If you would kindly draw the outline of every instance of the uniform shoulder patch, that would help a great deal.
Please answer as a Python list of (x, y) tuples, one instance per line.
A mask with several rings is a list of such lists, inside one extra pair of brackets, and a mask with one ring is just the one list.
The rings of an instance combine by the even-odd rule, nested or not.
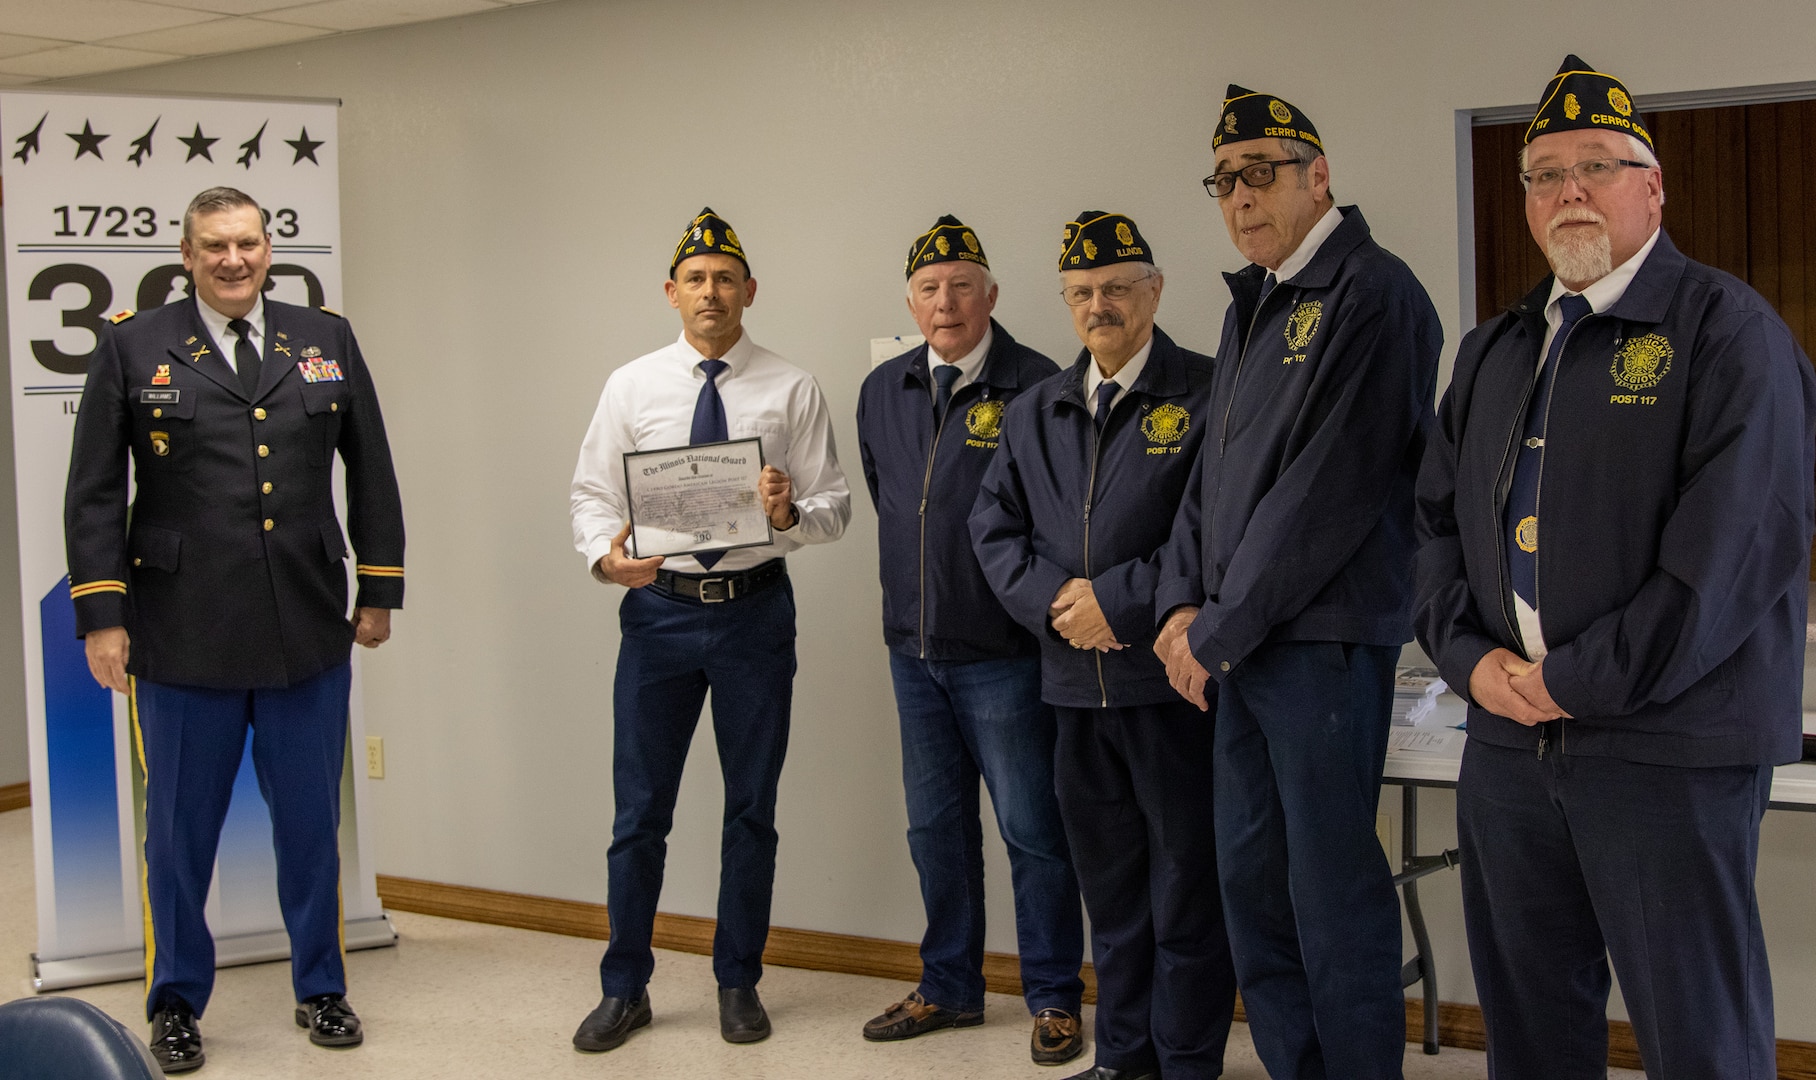
[(325, 306), (321, 306), (319, 310), (325, 313), (338, 318), (346, 318), (341, 313)]
[(110, 321), (114, 324), (118, 324), (135, 317), (136, 311), (129, 309), (124, 309), (110, 316)]

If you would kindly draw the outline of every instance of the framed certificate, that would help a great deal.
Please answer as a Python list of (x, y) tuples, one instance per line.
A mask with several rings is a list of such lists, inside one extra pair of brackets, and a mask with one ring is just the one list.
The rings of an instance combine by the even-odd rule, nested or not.
[(737, 440), (623, 454), (631, 528), (630, 551), (634, 558), (721, 551), (772, 543), (771, 527), (757, 491), (764, 462), (760, 438)]

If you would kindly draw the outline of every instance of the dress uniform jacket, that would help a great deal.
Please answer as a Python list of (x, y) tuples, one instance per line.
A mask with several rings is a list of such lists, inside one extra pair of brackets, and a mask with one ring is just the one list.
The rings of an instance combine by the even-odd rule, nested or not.
[[(336, 314), (266, 300), (266, 348), (257, 392), (249, 398), (189, 299), (102, 327), (76, 421), (65, 512), (67, 555), (79, 634), (123, 624), (131, 637), (128, 673), (158, 683), (227, 689), (289, 686), (348, 660), (354, 638), (348, 615), (345, 562), (348, 552), (330, 490), (336, 451), (345, 461), (350, 534), (359, 557), (357, 606), (396, 608), (402, 605), (404, 533), (401, 504), (376, 393), (349, 324)], [(129, 510), (126, 459), (130, 453), (136, 490)]]
[(1160, 616), (1183, 604), (1203, 607), (1188, 636), (1193, 653), (1218, 681), (1265, 641), (1329, 641), (1398, 646), (1412, 637), (1413, 491), (1433, 402), (1442, 327), (1426, 293), (1406, 264), (1374, 242), (1361, 212), (1352, 206), (1306, 267), (1258, 302), (1265, 271), (1255, 264), (1226, 277), (1234, 299), (1225, 315), (1216, 390), (1200, 477), (1187, 493), (1155, 602)]
[[(1546, 687), (1569, 718), (1558, 736), (1565, 751), (1660, 765), (1761, 765), (1797, 760), (1816, 453), (1816, 377), (1785, 324), (1757, 293), (1730, 275), (1689, 260), (1663, 234), (1616, 305), (1578, 322), (1561, 355), (1544, 438), (1537, 585), (1548, 653), (1543, 661)], [(1546, 325), (1549, 278), (1516, 306), (1475, 329), (1463, 342), (1419, 482), (1419, 638), (1452, 687), (1465, 694), (1476, 663), (1496, 646), (1519, 651), (1502, 516)], [(1541, 733), (1471, 706), (1470, 739), (1531, 749)]]
[(1035, 640), (1009, 616), (989, 588), (970, 543), (967, 521), (983, 476), (998, 446), (1003, 410), (1013, 398), (1059, 370), (1050, 359), (1016, 341), (992, 319), (993, 341), (975, 378), (954, 393), (943, 423), (935, 425), (928, 347), (924, 344), (879, 366), (863, 381), (857, 411), (861, 464), (877, 512), (885, 640), (892, 651), (927, 660), (964, 662), (1036, 654)]
[[(1157, 629), (1152, 598), (1159, 573), (1159, 553), (1210, 423), (1213, 358), (1181, 348), (1156, 326), (1148, 362), (1133, 385), (1117, 400), (1100, 440), (1084, 397), (1088, 349), (1075, 363), (1022, 395), (1005, 412), (1000, 446), (982, 484), (969, 526), (983, 573), (1010, 614), (1041, 642), (1043, 696), (1050, 704), (1078, 708), (1104, 708), (1177, 702), (1162, 664), (1149, 647)], [(1076, 650), (1049, 626), (1048, 608), (1059, 589), (1074, 576), (1090, 579), (1099, 606), (1123, 650)]]

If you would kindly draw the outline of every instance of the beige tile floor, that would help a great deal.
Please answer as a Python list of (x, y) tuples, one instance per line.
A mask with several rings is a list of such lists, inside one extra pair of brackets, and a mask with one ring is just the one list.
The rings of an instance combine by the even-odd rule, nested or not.
[[(1019, 999), (991, 994), (983, 1027), (936, 1033), (908, 1043), (868, 1044), (858, 1036), (862, 1022), (912, 987), (890, 980), (771, 967), (760, 988), (776, 1029), (765, 1043), (733, 1047), (718, 1038), (713, 974), (707, 957), (659, 951), (651, 992), (655, 1022), (609, 1055), (580, 1055), (569, 1046), (573, 1029), (597, 1000), (596, 968), (600, 942), (395, 912), (399, 945), (350, 955), (350, 999), (367, 1026), (367, 1044), (344, 1052), (314, 1048), (292, 1021), (287, 966), (266, 964), (222, 970), (203, 1027), (209, 1062), (199, 1076), (225, 1080), (380, 1078), (398, 1080), (521, 1077), (845, 1080), (964, 1080), (987, 1077), (1057, 1080), (1077, 1070), (1036, 1068), (1027, 1057), (1029, 1022)], [(0, 814), (0, 1001), (31, 994), (28, 959), (36, 938), (29, 810)], [(1412, 1045), (1405, 1058), (1407, 1080), (1457, 1080), (1487, 1076), (1482, 1054), (1448, 1048), (1431, 1058)], [(142, 1032), (142, 985), (134, 982), (71, 990)], [(1235, 1026), (1224, 1073), (1229, 1080), (1265, 1080), (1244, 1026)]]

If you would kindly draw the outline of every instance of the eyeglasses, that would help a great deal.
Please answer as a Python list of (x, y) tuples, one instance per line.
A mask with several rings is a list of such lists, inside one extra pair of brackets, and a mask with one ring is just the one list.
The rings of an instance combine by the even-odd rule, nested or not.
[(1118, 302), (1127, 298), (1131, 293), (1135, 285), (1157, 275), (1149, 274), (1131, 281), (1112, 280), (1096, 287), (1077, 285), (1062, 288), (1061, 295), (1066, 304), (1073, 307), (1082, 306), (1089, 303), (1095, 293), (1100, 293), (1107, 302)]
[(1567, 176), (1573, 178), (1578, 185), (1586, 189), (1606, 187), (1614, 181), (1622, 167), (1648, 169), (1654, 167), (1644, 162), (1623, 159), (1601, 158), (1582, 161), (1568, 168), (1546, 167), (1519, 172), (1519, 178), (1529, 194), (1541, 197), (1551, 196), (1559, 190)]
[(1251, 190), (1272, 185), (1276, 178), (1276, 167), (1288, 165), (1306, 165), (1310, 163), (1296, 159), (1285, 159), (1277, 161), (1259, 161), (1234, 171), (1215, 173), (1202, 179), (1207, 192), (1213, 198), (1224, 198), (1233, 193), (1238, 176)]

